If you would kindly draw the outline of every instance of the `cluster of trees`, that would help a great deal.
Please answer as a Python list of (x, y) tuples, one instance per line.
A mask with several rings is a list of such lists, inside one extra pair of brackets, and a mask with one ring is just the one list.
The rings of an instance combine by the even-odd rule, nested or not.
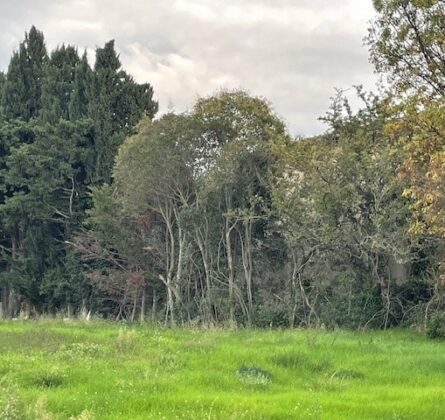
[(0, 192), (3, 306), (13, 316), (20, 299), (40, 311), (89, 309), (115, 319), (159, 319), (171, 323), (197, 323), (206, 325), (368, 327), (385, 328), (396, 325), (423, 325), (434, 314), (444, 310), (445, 166), (445, 42), (445, 4), (439, 0), (374, 0), (377, 15), (367, 38), (375, 68), (388, 79), (388, 89), (378, 96), (356, 89), (363, 106), (355, 113), (340, 91), (323, 119), (329, 127), (324, 135), (293, 139), (267, 102), (241, 91), (225, 92), (198, 100), (189, 113), (171, 113), (154, 120), (156, 108), (150, 85), (138, 85), (122, 70), (112, 42), (97, 50), (95, 69), (71, 47), (61, 47), (47, 56), (42, 35), (33, 28), (12, 58), (7, 74), (0, 77), (1, 107), (0, 142)]
[(142, 116), (153, 117), (157, 109), (151, 86), (147, 84), (138, 84), (122, 69), (112, 41), (97, 49), (94, 68), (90, 67), (85, 52), (81, 57), (75, 47), (63, 45), (51, 52), (47, 51), (42, 33), (33, 26), (12, 56), (6, 74), (0, 74), (0, 246), (2, 251), (0, 280), (1, 290), (1, 313), (15, 317), (22, 306), (46, 311), (69, 307), (77, 307), (92, 294), (91, 288), (85, 281), (80, 262), (66, 243), (81, 226), (91, 202), (89, 188), (110, 181), (114, 157), (119, 146)]

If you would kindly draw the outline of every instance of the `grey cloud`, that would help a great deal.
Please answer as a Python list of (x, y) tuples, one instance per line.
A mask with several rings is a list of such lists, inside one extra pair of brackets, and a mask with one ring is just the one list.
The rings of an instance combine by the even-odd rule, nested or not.
[(247, 88), (251, 93), (267, 97), (294, 133), (315, 134), (324, 129), (316, 118), (327, 110), (334, 87), (343, 88), (362, 83), (369, 88), (374, 86), (374, 76), (361, 40), (366, 33), (367, 22), (372, 16), (371, 0), (207, 0), (174, 0), (162, 2), (155, 0), (76, 0), (68, 2), (53, 0), (22, 0), (20, 9), (12, 2), (0, 1), (0, 23), (3, 29), (0, 39), (0, 68), (5, 68), (12, 50), (32, 23), (44, 31), (49, 48), (65, 42), (89, 48), (91, 57), (93, 48), (115, 38), (124, 67), (140, 81), (152, 82), (163, 112), (172, 103), (178, 111), (189, 108), (199, 94), (205, 95), (221, 88)]

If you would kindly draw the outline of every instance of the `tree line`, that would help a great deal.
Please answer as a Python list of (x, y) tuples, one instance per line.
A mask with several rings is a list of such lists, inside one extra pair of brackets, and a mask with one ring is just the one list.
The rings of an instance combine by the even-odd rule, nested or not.
[(142, 116), (153, 117), (157, 109), (151, 85), (138, 84), (122, 69), (112, 41), (97, 49), (94, 68), (90, 67), (86, 54), (80, 55), (75, 46), (63, 45), (50, 52), (46, 48), (43, 34), (33, 26), (12, 56), (6, 74), (0, 76), (0, 219), (1, 223), (0, 242), (2, 253), (1, 259), (2, 311), (5, 315), (16, 316), (22, 305), (41, 311), (59, 310), (63, 307), (77, 307), (94, 293), (86, 281), (79, 261), (66, 242), (83, 223), (86, 210), (91, 207), (90, 187), (111, 181), (112, 166), (117, 149)]
[(157, 107), (150, 84), (139, 85), (122, 69), (112, 41), (97, 49), (94, 67), (73, 46), (62, 46), (48, 54), (42, 34), (33, 27), (12, 57), (6, 74), (0, 76), (0, 185), (2, 314), (16, 317), (20, 311), (77, 313), (85, 309), (112, 319), (148, 319), (174, 324), (274, 327), (319, 326), (357, 328), (387, 328), (393, 326), (424, 326), (443, 314), (445, 210), (445, 124), (444, 101), (445, 77), (445, 5), (436, 0), (375, 0), (376, 15), (366, 39), (373, 64), (388, 84), (378, 95), (355, 88), (363, 106), (356, 112), (340, 90), (323, 118), (328, 128), (324, 134), (308, 138), (293, 138), (267, 101), (242, 91), (223, 91), (197, 100), (190, 112), (170, 113), (154, 119)]

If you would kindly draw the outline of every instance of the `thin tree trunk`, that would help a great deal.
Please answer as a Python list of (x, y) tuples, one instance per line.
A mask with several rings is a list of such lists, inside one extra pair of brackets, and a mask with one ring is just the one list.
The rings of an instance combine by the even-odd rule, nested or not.
[(131, 316), (131, 321), (133, 322), (135, 318), (136, 314), (137, 305), (138, 297), (138, 292), (136, 291), (134, 295), (133, 302), (133, 306)]
[(248, 312), (247, 315), (248, 320), (248, 324), (251, 325), (252, 321), (251, 316), (253, 308), (252, 280), (252, 266), (251, 243), (251, 233), (252, 225), (250, 220), (246, 219), (244, 222), (244, 241), (241, 234), (240, 235), (241, 253), (246, 283), (247, 303)]
[(165, 317), (165, 323), (167, 323), (170, 317), (171, 324), (175, 324), (174, 305), (174, 295), (172, 291), (173, 276), (175, 265), (175, 240), (173, 228), (171, 220), (171, 208), (164, 211), (161, 208), (161, 213), (164, 219), (166, 226), (166, 274), (165, 283), (167, 290), (167, 299)]
[(228, 269), (228, 274), (229, 296), (229, 320), (231, 328), (235, 327), (234, 304), (234, 270), (232, 250), (231, 231), (234, 227), (230, 226), (229, 220), (226, 216), (225, 231), (225, 235), (226, 249)]
[(387, 285), (386, 289), (386, 293), (383, 293), (384, 297), (386, 300), (386, 304), (384, 320), (384, 330), (386, 330), (388, 326), (389, 318), (391, 307), (391, 302), (390, 283), (390, 277), (388, 277)]
[(297, 263), (295, 255), (295, 251), (291, 250), (292, 260), (292, 271), (290, 285), (290, 299), (291, 309), (290, 313), (289, 322), (290, 328), (294, 328), (295, 326), (296, 312), (298, 304), (297, 299), (297, 288), (296, 284), (297, 270)]
[(198, 232), (196, 234), (196, 242), (200, 251), (202, 261), (204, 268), (205, 279), (206, 289), (203, 297), (205, 298), (205, 316), (208, 322), (213, 321), (213, 317), (211, 309), (211, 282), (210, 269), (208, 259), (208, 254), (204, 244)]
[(0, 306), (1, 304), (0, 318), (7, 317), (8, 315), (8, 305), (9, 289), (8, 285), (6, 285), (2, 287), (0, 298), (1, 296)]
[(178, 231), (178, 241), (179, 245), (178, 254), (177, 268), (176, 275), (176, 280), (175, 282), (178, 289), (180, 288), (182, 281), (184, 269), (184, 257), (186, 240), (186, 236), (182, 229), (179, 226)]
[(156, 319), (157, 303), (157, 298), (156, 289), (153, 288), (152, 303), (152, 322), (154, 323)]
[(142, 290), (141, 298), (140, 315), (140, 321), (142, 324), (145, 320), (146, 306), (146, 288), (144, 283)]
[[(6, 316), (11, 318), (14, 317), (16, 309), (14, 290), (7, 284), (5, 292), (5, 312)], [(20, 237), (20, 233), (18, 227), (13, 235), (11, 239), (12, 241), (11, 246), (12, 244), (12, 259), (13, 263), (17, 258), (18, 254), (18, 249), (20, 249), (20, 246), (18, 246), (18, 241), (21, 240), (16, 237)], [(10, 270), (12, 273), (12, 266)]]
[(302, 296), (306, 305), (309, 309), (310, 310), (309, 315), (307, 322), (308, 326), (310, 327), (312, 314), (315, 315), (316, 319), (319, 320), (319, 317), (314, 307), (310, 302), (305, 291), (302, 281), (301, 277), (301, 273), (299, 271), (298, 276), (298, 280)]

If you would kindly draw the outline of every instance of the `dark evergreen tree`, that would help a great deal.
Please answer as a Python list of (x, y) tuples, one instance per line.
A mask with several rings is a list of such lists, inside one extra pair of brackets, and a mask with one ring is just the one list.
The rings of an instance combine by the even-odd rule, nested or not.
[(70, 99), (68, 111), (69, 111), (69, 119), (74, 120), (87, 117), (88, 114), (89, 104), (91, 94), (93, 74), (88, 62), (86, 53), (85, 51), (79, 63), (78, 61), (75, 71), (74, 80), (71, 93), (70, 94)]
[(7, 118), (20, 118), (27, 121), (34, 117), (38, 116), (41, 106), (41, 97), (44, 69), (48, 58), (43, 33), (32, 26), (29, 32), (25, 34), (25, 40), (20, 44), (18, 52), (14, 53), (8, 68), (7, 78), (2, 99), (2, 104), (4, 109), (4, 113)]
[(4, 86), (6, 82), (6, 77), (4, 73), (0, 71), (0, 118), (1, 118), (3, 114), (2, 109), (2, 100), (4, 88)]
[(41, 117), (46, 121), (55, 122), (62, 118), (69, 119), (69, 111), (70, 99), (75, 87), (74, 85), (77, 67), (81, 62), (75, 47), (63, 45), (52, 52), (45, 70), (45, 76), (43, 81), (42, 94), (42, 106)]
[[(33, 304), (47, 307), (49, 301), (54, 301), (51, 292), (59, 293), (66, 281), (65, 272), (66, 240), (78, 227), (83, 217), (86, 206), (85, 200), (87, 187), (83, 173), (83, 162), (88, 159), (85, 143), (89, 141), (90, 126), (87, 121), (81, 120), (74, 122), (62, 120), (55, 124), (42, 123), (38, 120), (28, 123), (22, 123), (22, 129), (16, 122), (4, 138), (8, 149), (0, 172), (3, 203), (0, 207), (0, 212), (4, 231), (8, 232), (9, 246), (12, 250), (9, 261), (10, 270), (14, 273), (14, 286), (21, 296), (30, 300)], [(41, 294), (41, 287), (56, 271), (59, 284), (53, 291), (46, 287), (43, 300)]]
[(78, 307), (91, 294), (91, 287), (86, 284), (82, 271), (82, 264), (68, 243), (79, 229), (90, 205), (89, 189), (93, 184), (110, 180), (111, 169), (118, 146), (143, 114), (154, 116), (157, 105), (152, 99), (152, 90), (149, 84), (138, 85), (122, 70), (112, 41), (97, 51), (97, 60), (94, 70), (89, 66), (86, 53), (80, 58), (75, 47), (62, 45), (47, 56), (43, 34), (33, 27), (11, 59), (6, 77), (0, 76), (0, 99), (3, 107), (0, 133), (0, 282), (3, 311), (10, 315), (16, 314), (24, 298), (40, 309), (52, 310), (74, 305)]
[(95, 132), (95, 184), (111, 182), (111, 170), (118, 147), (144, 114), (152, 118), (157, 110), (157, 103), (153, 101), (153, 90), (149, 84), (138, 85), (125, 71), (121, 70), (121, 64), (112, 39), (104, 47), (96, 49), (96, 62), (94, 68), (94, 73), (92, 93), (92, 99), (90, 103), (90, 116), (94, 122)]
[(26, 87), (24, 73), (23, 68), (24, 70), (25, 64), (23, 58), (18, 52), (14, 52), (9, 64), (5, 83), (4, 84), (2, 99), (2, 105), (3, 113), (7, 119), (23, 118), (27, 115), (26, 108)]

